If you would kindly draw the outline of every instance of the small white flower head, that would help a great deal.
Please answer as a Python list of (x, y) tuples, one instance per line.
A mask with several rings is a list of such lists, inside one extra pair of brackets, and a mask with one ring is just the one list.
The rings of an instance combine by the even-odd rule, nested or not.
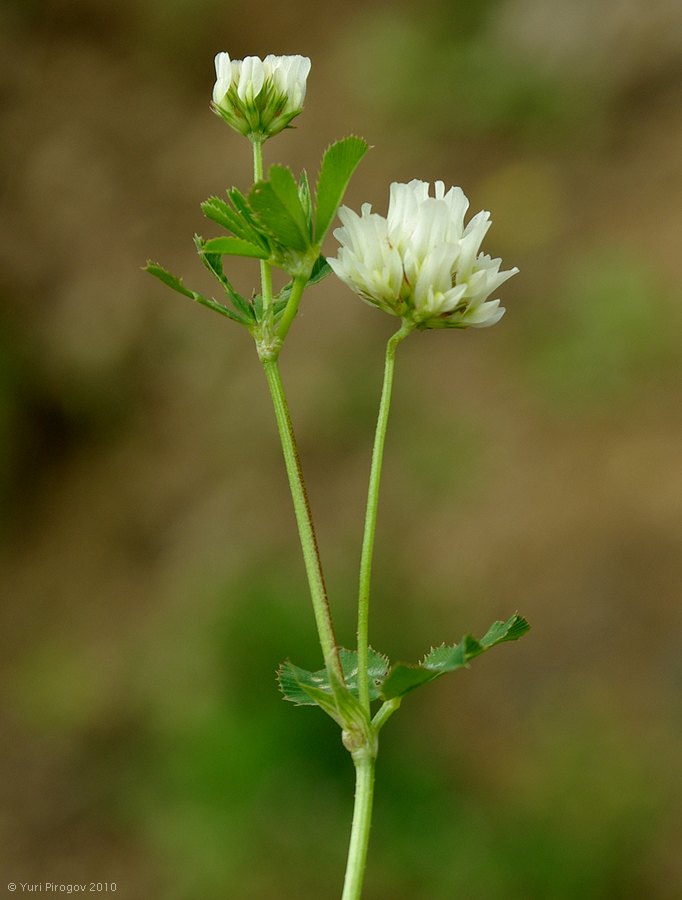
[(387, 217), (371, 212), (371, 204), (363, 204), (360, 215), (345, 206), (338, 211), (342, 227), (335, 230), (334, 235), (341, 245), (336, 258), (329, 258), (328, 262), (335, 274), (365, 301), (393, 315), (409, 319), (422, 328), (446, 328), (485, 327), (495, 324), (505, 312), (498, 299), (487, 299), (501, 284), (518, 272), (517, 268), (500, 271), (501, 261), (479, 251), (481, 243), (491, 224), (489, 212), (479, 212), (463, 225), (469, 202), (460, 187), (452, 187), (446, 194), (443, 181), (435, 182), (435, 196), (430, 196), (430, 183), (414, 180), (407, 184), (392, 183)]
[(306, 82), (311, 66), (310, 59), (299, 55), (285, 56), (268, 55), (262, 60), (258, 57), (247, 57), (243, 60), (231, 60), (227, 52), (219, 52), (215, 58), (216, 80), (213, 91), (212, 109), (238, 132), (251, 138), (263, 140), (283, 130), (302, 110), (306, 92)]

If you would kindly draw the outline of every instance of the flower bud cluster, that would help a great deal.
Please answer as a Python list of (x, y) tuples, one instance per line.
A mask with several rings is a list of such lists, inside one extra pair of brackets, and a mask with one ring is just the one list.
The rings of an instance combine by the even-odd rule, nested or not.
[(301, 55), (282, 56), (268, 55), (262, 60), (254, 55), (241, 60), (231, 60), (228, 53), (220, 52), (215, 57), (216, 81), (213, 91), (213, 110), (238, 132), (252, 139), (263, 140), (282, 131), (302, 110), (306, 92), (306, 82), (311, 66), (310, 59)]
[(452, 187), (446, 193), (443, 181), (435, 182), (435, 196), (430, 196), (430, 183), (414, 180), (406, 184), (392, 182), (387, 217), (371, 212), (371, 204), (363, 204), (360, 215), (345, 206), (338, 211), (343, 226), (333, 232), (340, 244), (337, 257), (328, 259), (329, 264), (338, 277), (367, 302), (393, 315), (409, 319), (421, 328), (468, 327), (487, 327), (499, 321), (505, 311), (498, 300), (488, 300), (489, 295), (518, 271), (517, 267), (500, 272), (501, 261), (479, 251), (482, 241), (490, 226), (490, 214), (486, 211), (479, 212), (464, 226), (464, 219), (469, 203), (460, 187)]

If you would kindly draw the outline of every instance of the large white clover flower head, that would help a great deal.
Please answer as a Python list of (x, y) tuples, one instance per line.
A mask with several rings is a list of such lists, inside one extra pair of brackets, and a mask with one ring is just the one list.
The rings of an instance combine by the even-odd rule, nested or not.
[(464, 226), (464, 219), (469, 203), (461, 188), (452, 186), (446, 193), (443, 181), (435, 182), (435, 196), (430, 196), (430, 183), (414, 180), (407, 184), (392, 182), (387, 217), (371, 212), (371, 204), (363, 204), (360, 215), (345, 206), (338, 211), (343, 227), (334, 230), (334, 235), (340, 244), (337, 257), (327, 260), (335, 274), (365, 301), (389, 313), (412, 321), (420, 328), (483, 327), (495, 324), (505, 312), (498, 299), (489, 300), (489, 295), (518, 271), (517, 267), (500, 272), (501, 260), (478, 251), (491, 223), (489, 211), (479, 212)]
[(216, 80), (213, 91), (213, 110), (241, 134), (263, 140), (283, 130), (302, 110), (306, 92), (306, 82), (311, 66), (310, 58), (298, 55), (282, 56), (268, 55), (262, 60), (254, 55), (241, 60), (231, 60), (227, 52), (219, 52), (215, 58)]

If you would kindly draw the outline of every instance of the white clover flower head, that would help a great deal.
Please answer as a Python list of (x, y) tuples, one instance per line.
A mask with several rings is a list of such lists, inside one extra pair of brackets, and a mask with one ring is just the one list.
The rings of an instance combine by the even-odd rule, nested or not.
[(242, 60), (231, 60), (227, 52), (219, 52), (215, 58), (216, 80), (213, 90), (212, 109), (237, 131), (251, 138), (263, 140), (283, 130), (302, 110), (306, 92), (306, 82), (311, 66), (310, 58), (298, 55), (284, 56), (267, 55), (263, 60), (253, 55)]
[(329, 258), (328, 262), (335, 274), (365, 301), (393, 315), (412, 320), (419, 328), (448, 328), (485, 327), (495, 324), (505, 312), (498, 299), (487, 299), (501, 284), (519, 271), (516, 267), (500, 272), (501, 260), (480, 252), (481, 243), (491, 224), (489, 211), (479, 212), (463, 225), (469, 202), (460, 187), (452, 187), (446, 193), (443, 181), (435, 182), (433, 197), (428, 182), (414, 180), (406, 184), (393, 182), (390, 187), (389, 209), (386, 217), (371, 212), (371, 204), (363, 204), (360, 215), (345, 206), (338, 211), (342, 226), (333, 232), (340, 245), (336, 258)]

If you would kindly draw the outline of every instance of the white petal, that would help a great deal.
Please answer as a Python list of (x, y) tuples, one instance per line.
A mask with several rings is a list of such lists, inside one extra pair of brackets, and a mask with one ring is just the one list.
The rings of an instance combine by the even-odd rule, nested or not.
[(424, 258), (430, 249), (445, 242), (448, 228), (449, 217), (447, 206), (444, 201), (429, 198), (420, 204), (417, 211), (415, 227), (411, 239), (413, 251), (418, 258)]
[(238, 88), (238, 95), (242, 101), (251, 101), (258, 96), (263, 86), (265, 78), (265, 73), (263, 62), (256, 56), (247, 57), (243, 60)]
[(457, 240), (462, 237), (464, 228), (464, 217), (469, 206), (469, 202), (466, 196), (460, 187), (455, 187), (451, 188), (443, 198), (448, 205), (450, 216), (450, 228), (448, 234), (448, 240)]
[(232, 77), (232, 69), (229, 54), (225, 52), (219, 52), (216, 56), (214, 61), (216, 73), (216, 81), (213, 90), (213, 101), (217, 104), (222, 100), (229, 89)]
[(470, 311), (467, 311), (463, 317), (464, 323), (473, 327), (489, 327), (496, 323), (501, 319), (505, 312), (505, 308), (501, 307), (499, 300), (493, 300), (481, 304)]
[(418, 204), (428, 199), (430, 184), (426, 182), (416, 179), (411, 180), (407, 186), (411, 189)]
[(393, 182), (390, 186), (390, 194), (389, 207), (387, 215), (388, 232), (392, 242), (402, 250), (407, 244), (411, 237), (414, 228), (418, 203), (414, 192), (409, 185)]
[(470, 274), (482, 241), (490, 226), (490, 213), (485, 210), (476, 214), (466, 226), (461, 242), (461, 254), (458, 266), (459, 277), (466, 278)]
[(438, 292), (444, 294), (452, 289), (452, 278), (451, 273), (454, 262), (459, 252), (458, 246), (450, 244), (441, 244), (431, 250), (424, 259), (414, 287), (414, 297), (415, 305), (418, 309), (430, 287)]
[(451, 312), (462, 299), (466, 290), (466, 285), (459, 285), (452, 288), (443, 295), (443, 299), (441, 305), (441, 312)]

